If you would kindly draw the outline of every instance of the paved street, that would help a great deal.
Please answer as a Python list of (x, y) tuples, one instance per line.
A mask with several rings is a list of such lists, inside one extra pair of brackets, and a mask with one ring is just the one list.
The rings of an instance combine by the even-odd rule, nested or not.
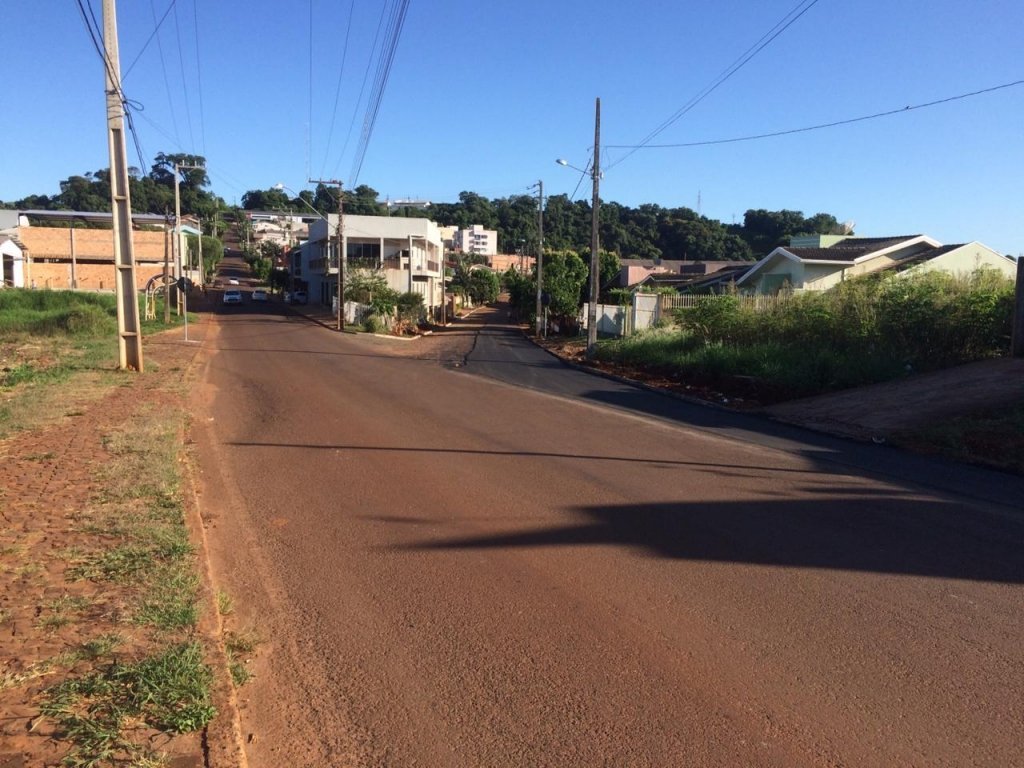
[(1018, 641), (1024, 596), (1024, 482), (1007, 476), (909, 457), (885, 447), (852, 444), (692, 405), (568, 369), (485, 314), (463, 325), (464, 365), (429, 350), (444, 339), (405, 342), (337, 334), (279, 304), (246, 304), (209, 325), (206, 368), (195, 394), (202, 505), (218, 580), (234, 599), (239, 623), (252, 625), (263, 639), (253, 681), (239, 692), (251, 766), (763, 766), (1020, 765), (1024, 735), (1024, 650)]

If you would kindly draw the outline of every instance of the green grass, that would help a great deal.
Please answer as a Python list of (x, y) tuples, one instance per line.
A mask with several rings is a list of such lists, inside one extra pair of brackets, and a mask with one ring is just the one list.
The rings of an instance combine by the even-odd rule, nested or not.
[(891, 442), (919, 451), (941, 455), (960, 461), (986, 465), (1024, 475), (1024, 402), (1017, 405), (995, 409), (987, 409), (918, 429), (901, 431), (892, 437)]
[(130, 722), (139, 721), (154, 729), (175, 733), (191, 732), (203, 727), (216, 715), (209, 694), (213, 674), (203, 661), (201, 648), (195, 641), (173, 645), (154, 655), (133, 663), (113, 662), (87, 675), (70, 679), (47, 689), (40, 711), (55, 723), (62, 735), (75, 746), (65, 760), (65, 765), (88, 766), (145, 756), (145, 751), (125, 737), (124, 732)]
[(251, 674), (246, 666), (250, 658), (255, 652), (261, 641), (254, 631), (249, 630), (241, 633), (231, 632), (225, 633), (225, 649), (228, 661), (229, 671), (235, 686), (242, 686), (251, 679)]

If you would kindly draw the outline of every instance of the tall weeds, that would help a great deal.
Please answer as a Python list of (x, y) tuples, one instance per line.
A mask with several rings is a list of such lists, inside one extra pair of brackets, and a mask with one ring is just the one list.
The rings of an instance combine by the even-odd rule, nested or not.
[(849, 280), (829, 292), (800, 294), (761, 311), (743, 304), (734, 296), (710, 296), (696, 306), (676, 311), (677, 329), (655, 331), (601, 344), (598, 354), (603, 359), (687, 377), (718, 386), (740, 377), (757, 381), (761, 398), (772, 399), (795, 397), (890, 379), (912, 371), (929, 370), (1007, 353), (1010, 335), (1014, 286), (994, 270), (980, 270), (967, 277), (955, 277), (939, 272), (884, 277), (871, 276)]

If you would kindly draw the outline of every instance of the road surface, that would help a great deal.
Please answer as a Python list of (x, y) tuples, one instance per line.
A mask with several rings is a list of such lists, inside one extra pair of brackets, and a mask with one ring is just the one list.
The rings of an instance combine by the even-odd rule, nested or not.
[(907, 457), (893, 450), (847, 444), (686, 404), (565, 369), (504, 328), (463, 332), (466, 356), (430, 352), (433, 341), (402, 342), (337, 334), (274, 303), (262, 308), (247, 304), (235, 311), (220, 307), (205, 343), (208, 360), (194, 398), (202, 504), (217, 579), (236, 604), (235, 626), (252, 626), (263, 639), (252, 682), (240, 690), (250, 766), (1024, 766), (1024, 645), (1019, 641), (1024, 604), (1024, 484), (1015, 478)]

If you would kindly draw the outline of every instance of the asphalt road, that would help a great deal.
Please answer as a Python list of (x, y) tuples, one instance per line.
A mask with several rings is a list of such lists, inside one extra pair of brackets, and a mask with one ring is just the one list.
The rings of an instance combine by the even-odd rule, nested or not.
[(912, 458), (886, 448), (859, 446), (683, 403), (568, 369), (504, 329), (485, 326), (458, 367), (387, 340), (338, 334), (273, 304), (219, 313), (206, 338), (207, 366), (195, 393), (202, 504), (217, 578), (236, 603), (235, 625), (253, 627), (263, 640), (253, 679), (240, 693), (250, 766), (1024, 766), (1024, 647), (1019, 640), (1024, 604), (1024, 484), (1010, 477)]

